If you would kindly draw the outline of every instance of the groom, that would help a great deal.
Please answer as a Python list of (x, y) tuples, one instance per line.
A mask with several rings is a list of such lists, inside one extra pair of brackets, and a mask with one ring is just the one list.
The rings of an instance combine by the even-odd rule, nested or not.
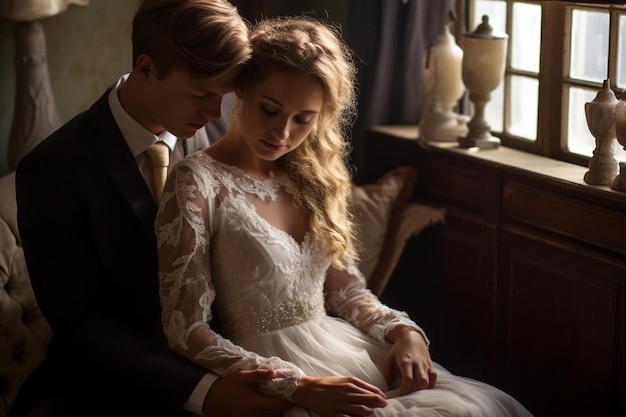
[(58, 416), (177, 416), (191, 413), (218, 416), (278, 415), (289, 403), (280, 399), (257, 394), (254, 385), (274, 377), (271, 371), (246, 371), (221, 379), (166, 349), (160, 326), (156, 242), (154, 227), (158, 194), (146, 150), (158, 140), (167, 145), (170, 167), (190, 153), (208, 146), (205, 124), (219, 118), (222, 96), (232, 90), (239, 66), (249, 58), (248, 28), (233, 5), (221, 0), (144, 0), (133, 20), (133, 68), (88, 109), (57, 130), (21, 160), (15, 174), (19, 227), (31, 280), (39, 306), (53, 329), (53, 338), (45, 360), (22, 387), (8, 415), (12, 417), (31, 415)]

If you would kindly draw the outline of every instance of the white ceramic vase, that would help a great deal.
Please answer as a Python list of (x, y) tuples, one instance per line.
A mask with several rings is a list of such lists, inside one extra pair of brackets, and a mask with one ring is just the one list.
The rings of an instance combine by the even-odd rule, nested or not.
[(589, 169), (584, 176), (584, 181), (589, 184), (596, 185), (611, 185), (617, 175), (618, 167), (617, 162), (614, 158), (613, 143), (616, 138), (616, 133), (615, 112), (618, 101), (610, 86), (608, 79), (603, 82), (603, 87), (598, 92), (595, 98), (591, 102), (585, 103), (585, 111), (588, 127), (591, 133), (595, 138), (596, 145), (592, 156), (589, 161)]
[(465, 92), (465, 86), (462, 79), (462, 69), (463, 51), (457, 44), (455, 38), (450, 32), (448, 25), (446, 25), (436, 44), (429, 50), (425, 64), (424, 73), (425, 102), (419, 126), (420, 139), (431, 141), (456, 141), (458, 137), (464, 136), (468, 130), (466, 125), (469, 117), (455, 112), (455, 108)]
[(484, 117), (485, 107), (490, 100), (492, 91), (496, 89), (503, 79), (505, 73), (508, 42), (508, 34), (494, 34), (488, 16), (484, 15), (481, 23), (475, 31), (464, 35), (462, 43), (464, 54), (462, 69), (462, 78), (469, 92), (469, 99), (473, 105), (473, 115), (468, 124), (468, 134), (458, 139), (460, 147), (465, 148), (477, 147), (481, 149), (497, 148), (501, 141), (490, 134), (491, 126)]

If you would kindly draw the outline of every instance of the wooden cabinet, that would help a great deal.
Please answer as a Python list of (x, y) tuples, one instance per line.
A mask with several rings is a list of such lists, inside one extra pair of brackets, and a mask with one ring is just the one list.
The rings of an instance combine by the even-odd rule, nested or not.
[(381, 298), (388, 304), (406, 311), (424, 327), (432, 340), (431, 351), (434, 360), (455, 373), (489, 382), (514, 395), (538, 417), (579, 416), (626, 416), (626, 193), (618, 193), (606, 187), (589, 186), (582, 181), (586, 168), (572, 165), (504, 148), (477, 152), (458, 149), (453, 145), (425, 146), (416, 140), (416, 127), (380, 126), (368, 132), (364, 163), (357, 181), (372, 181), (391, 168), (400, 165), (413, 165), (419, 173), (415, 199), (432, 205), (444, 207), (447, 213), (445, 225), (432, 227), (410, 240), (387, 288)]

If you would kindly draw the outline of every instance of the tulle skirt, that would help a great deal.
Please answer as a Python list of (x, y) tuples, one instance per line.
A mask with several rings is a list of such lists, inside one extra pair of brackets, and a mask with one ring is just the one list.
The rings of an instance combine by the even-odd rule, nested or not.
[[(387, 407), (375, 409), (373, 416), (382, 417), (407, 417), (411, 416), (446, 417), (531, 417), (531, 413), (512, 397), (497, 388), (478, 381), (453, 375), (440, 365), (434, 364), (437, 371), (437, 381), (434, 389), (421, 390), (404, 396), (398, 396), (399, 381), (388, 386), (382, 374), (382, 364), (389, 347), (371, 338), (343, 320), (328, 316), (322, 316), (308, 322), (271, 332), (237, 338), (234, 342), (245, 348), (265, 356), (278, 356), (299, 366), (309, 376), (354, 376), (377, 386), (386, 393)], [(311, 417), (317, 415), (300, 407), (292, 407), (284, 413), (285, 417)]]

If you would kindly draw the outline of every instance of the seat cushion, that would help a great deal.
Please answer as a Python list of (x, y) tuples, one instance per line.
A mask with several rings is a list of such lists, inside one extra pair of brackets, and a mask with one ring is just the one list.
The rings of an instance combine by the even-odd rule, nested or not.
[(354, 185), (352, 192), (352, 211), (355, 220), (357, 244), (359, 248), (360, 268), (366, 278), (369, 289), (378, 296), (382, 294), (399, 260), (408, 239), (422, 231), (425, 227), (444, 222), (445, 213), (444, 209), (411, 202), (418, 175), (416, 170), (407, 166), (402, 166), (388, 172), (374, 183), (370, 184)]

